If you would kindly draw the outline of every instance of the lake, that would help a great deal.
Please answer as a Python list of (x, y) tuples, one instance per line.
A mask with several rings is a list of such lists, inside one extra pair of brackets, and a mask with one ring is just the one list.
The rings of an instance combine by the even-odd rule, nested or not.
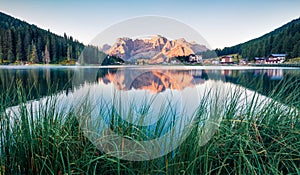
[(128, 67), (82, 67), (42, 66), (8, 66), (10, 67), (0, 66), (0, 93), (2, 97), (4, 92), (8, 94), (6, 98), (10, 99), (9, 105), (16, 105), (18, 101), (15, 96), (17, 93), (18, 86), (22, 86), (23, 90), (28, 94), (27, 100), (37, 99), (51, 94), (64, 93), (67, 95), (75, 89), (87, 83), (91, 84), (95, 83), (104, 85), (111, 85), (117, 90), (136, 92), (136, 90), (143, 90), (148, 93), (153, 94), (158, 94), (168, 90), (174, 91), (182, 91), (187, 88), (191, 88), (209, 81), (221, 81), (225, 83), (229, 83), (242, 86), (252, 90), (256, 90), (260, 93), (268, 96), (270, 91), (279, 85), (279, 83), (288, 79), (293, 78), (299, 82), (300, 70), (296, 68), (264, 67), (242, 67), (234, 66), (208, 67), (186, 66), (168, 67), (164, 66)]
[[(252, 103), (253, 99), (257, 99), (257, 110), (271, 101), (283, 106), (296, 104), (299, 100), (298, 96), (289, 96), (289, 92), (295, 89), (300, 83), (300, 69), (293, 68), (267, 67), (211, 66), (207, 67), (193, 66), (139, 66), (95, 67), (29, 66), (11, 66), (9, 67), (0, 67), (0, 92), (2, 103), (1, 110), (13, 112), (13, 116), (17, 118), (19, 111), (17, 106), (21, 103), (28, 105), (28, 110), (34, 108), (34, 113), (38, 114), (41, 106), (46, 106), (48, 98), (55, 97), (58, 111), (73, 111), (77, 114), (80, 125), (89, 139), (100, 149), (120, 158), (119, 152), (114, 154), (115, 149), (131, 153), (131, 155), (123, 158), (129, 160), (147, 160), (159, 157), (173, 150), (184, 141), (201, 115), (200, 124), (205, 130), (202, 136), (201, 145), (205, 144), (215, 132), (222, 118), (223, 112), (235, 103), (239, 109)], [(129, 127), (134, 129), (127, 133), (132, 137), (138, 140), (138, 144), (130, 139), (124, 139), (124, 133)], [(132, 147), (136, 150), (147, 150), (144, 156), (133, 154)], [(144, 137), (137, 137), (132, 133), (138, 133)], [(120, 147), (112, 148), (112, 142)], [(293, 87), (288, 86), (293, 81)]]

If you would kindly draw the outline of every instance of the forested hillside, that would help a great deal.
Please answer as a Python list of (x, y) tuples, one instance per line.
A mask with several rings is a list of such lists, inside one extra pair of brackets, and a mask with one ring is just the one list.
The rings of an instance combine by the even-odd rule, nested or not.
[(252, 61), (255, 57), (259, 57), (268, 56), (269, 54), (278, 53), (287, 54), (287, 58), (291, 58), (300, 57), (300, 18), (294, 20), (275, 30), (267, 34), (260, 37), (238, 45), (231, 47), (226, 47), (221, 50), (216, 48), (216, 52), (218, 56), (227, 55), (236, 53), (242, 55), (243, 58), (247, 58)]
[(25, 22), (12, 17), (0, 12), (0, 63), (13, 63), (17, 62), (42, 63), (58, 63), (64, 61), (70, 62), (71, 61), (77, 61), (83, 50), (86, 48), (84, 53), (85, 57), (81, 61), (81, 63), (98, 63), (107, 56), (98, 50), (98, 48), (93, 46), (85, 46), (81, 43), (70, 36), (64, 35), (63, 37), (55, 34), (49, 31), (41, 29), (34, 25), (29, 24)]

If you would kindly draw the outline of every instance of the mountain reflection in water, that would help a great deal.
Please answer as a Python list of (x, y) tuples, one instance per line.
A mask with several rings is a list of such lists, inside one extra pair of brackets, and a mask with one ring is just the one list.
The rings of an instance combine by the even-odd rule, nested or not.
[(208, 80), (208, 75), (205, 70), (181, 70), (159, 69), (150, 70), (134, 69), (115, 69), (103, 68), (98, 71), (97, 75), (97, 79), (99, 83), (109, 84), (112, 83), (116, 89), (121, 90), (130, 90), (135, 89), (144, 90), (148, 90), (152, 93), (159, 93), (165, 91), (166, 89), (175, 90), (182, 90), (188, 87), (193, 87), (198, 84), (204, 84), (205, 80)]
[(252, 90), (264, 95), (269, 96), (273, 89), (280, 89), (286, 86), (286, 82), (290, 81), (296, 84), (284, 92), (281, 99), (291, 101), (285, 97), (300, 83), (300, 69), (247, 67), (230, 66), (214, 67), (181, 66), (173, 67), (154, 66), (134, 67), (114, 67), (110, 68), (88, 67), (80, 67), (42, 66), (38, 67), (32, 66), (10, 66), (6, 67), (0, 67), (0, 95), (1, 99), (5, 99), (6, 103), (1, 107), (5, 108), (19, 104), (17, 93), (19, 87), (21, 86), (25, 94), (28, 94), (27, 100), (33, 100), (60, 93), (64, 93), (67, 95), (87, 83), (89, 84), (98, 83), (98, 84), (114, 86), (115, 90), (145, 90), (151, 93), (163, 93), (166, 89), (180, 91), (188, 87), (192, 88), (198, 84), (203, 84), (209, 80), (227, 82), (235, 84)]

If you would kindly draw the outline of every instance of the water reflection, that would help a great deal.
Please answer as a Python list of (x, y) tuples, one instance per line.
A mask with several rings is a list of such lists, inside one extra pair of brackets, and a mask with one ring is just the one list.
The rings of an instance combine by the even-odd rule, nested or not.
[[(21, 102), (25, 102), (27, 100), (31, 100), (41, 98), (49, 95), (58, 93), (64, 90), (67, 95), (74, 85), (70, 80), (72, 79), (74, 72), (68, 69), (57, 69), (45, 67), (42, 68), (38, 67), (29, 68), (18, 66), (15, 67), (0, 67), (0, 95), (2, 102), (3, 107), (11, 106), (16, 105)], [(21, 95), (18, 92), (22, 91), (24, 96), (24, 101), (19, 101), (22, 99), (17, 95)]]
[(205, 70), (171, 70), (167, 69), (167, 70), (162, 69), (162, 70), (156, 69), (152, 70), (132, 69), (111, 69), (105, 68), (103, 69), (99, 69), (97, 75), (97, 79), (99, 83), (109, 84), (112, 83), (116, 89), (121, 90), (130, 90), (135, 89), (144, 90), (148, 90), (152, 93), (157, 93), (164, 92), (166, 89), (177, 90), (181, 91), (187, 87), (193, 87), (198, 84), (202, 84), (209, 78)]
[(266, 70), (255, 70), (254, 75), (255, 76), (260, 76), (262, 75), (269, 78), (271, 80), (279, 80), (283, 79), (284, 73), (285, 72), (281, 69), (268, 69)]
[[(87, 68), (75, 67), (57, 67), (53, 66), (45, 67), (25, 67), (17, 66), (15, 67), (0, 67), (0, 95), (2, 100), (5, 100), (5, 106), (10, 106), (18, 104), (18, 100), (17, 93), (18, 87), (22, 86), (23, 90), (27, 100), (31, 100), (54, 94), (63, 92), (67, 95), (76, 88), (81, 86), (86, 83), (101, 82), (106, 85), (112, 83), (118, 90), (136, 90), (141, 89), (147, 90), (152, 93), (161, 93), (168, 89), (177, 90), (182, 90), (188, 87), (193, 87), (198, 84), (202, 84), (209, 79), (237, 84), (253, 90), (258, 90), (258, 92), (268, 96), (270, 91), (279, 85), (281, 87), (280, 82), (289, 79), (294, 79), (295, 82), (299, 82), (300, 73), (299, 69), (292, 70), (278, 68), (274, 69), (246, 69), (235, 67), (224, 67), (204, 69), (199, 69), (198, 67), (186, 69), (178, 68), (164, 68), (160, 69), (154, 68), (137, 67), (131, 68), (103, 68), (91, 67)], [(261, 88), (256, 87), (260, 84)], [(132, 74), (132, 69), (135, 71)], [(134, 76), (139, 75), (138, 78)]]
[[(139, 160), (138, 153), (141, 160), (156, 158), (173, 150), (183, 142), (195, 125), (202, 131), (199, 139), (202, 145), (206, 143), (214, 133), (230, 102), (228, 94), (243, 89), (238, 106), (246, 105), (255, 93), (249, 89), (255, 90), (263, 94), (268, 94), (268, 90), (273, 88), (282, 81), (276, 77), (280, 77), (284, 80), (293, 74), (293, 81), (300, 83), (298, 75), (299, 71), (293, 72), (284, 70), (260, 69), (249, 70), (217, 69), (213, 70), (177, 68), (135, 67), (131, 68), (89, 68), (69, 69), (1, 70), (1, 88), (7, 88), (9, 84), (16, 85), (20, 78), (26, 89), (35, 86), (35, 93), (38, 94), (61, 80), (68, 85), (66, 91), (65, 86), (59, 85), (55, 93), (59, 110), (73, 110), (78, 116), (78, 120), (82, 129), (90, 140), (101, 150), (114, 156), (121, 156), (118, 151), (122, 150), (122, 158), (129, 160)], [(44, 106), (49, 95), (45, 95), (42, 99), (37, 100), (33, 103), (40, 103)], [(14, 111), (13, 115), (17, 118), (17, 107), (9, 110)], [(40, 113), (38, 105), (34, 105), (36, 113)], [(260, 101), (268, 99), (264, 96), (259, 96)], [(257, 88), (257, 84), (263, 85), (263, 89)], [(28, 110), (32, 102), (28, 102)], [(136, 137), (140, 133), (144, 137)], [(10, 77), (15, 81), (9, 82)]]
[[(199, 126), (203, 132), (199, 133), (201, 145), (205, 144), (211, 137), (214, 133), (221, 119), (222, 115), (215, 111), (209, 111), (209, 108), (221, 107), (221, 103), (225, 101), (223, 94), (228, 89), (228, 85), (218, 88), (223, 83), (216, 81), (210, 81), (206, 70), (193, 70), (182, 67), (180, 70), (151, 68), (144, 69), (138, 68), (99, 69), (97, 73), (97, 83), (86, 84), (73, 92), (72, 96), (77, 98), (84, 97), (92, 108), (90, 113), (80, 115), (79, 120), (82, 128), (85, 132), (87, 137), (100, 149), (109, 154), (123, 159), (139, 161), (140, 160), (148, 160), (156, 158), (166, 154), (177, 148), (186, 138), (194, 128)], [(218, 98), (214, 98), (213, 103), (207, 105), (201, 108), (201, 101), (212, 100), (208, 93), (209, 90), (212, 95), (219, 94)]]

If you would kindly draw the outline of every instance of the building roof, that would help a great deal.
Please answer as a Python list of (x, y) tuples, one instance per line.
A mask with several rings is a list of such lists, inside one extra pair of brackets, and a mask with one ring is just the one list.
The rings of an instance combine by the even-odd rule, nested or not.
[(233, 58), (233, 56), (223, 56), (220, 58)]
[(265, 60), (265, 58), (261, 57), (255, 57), (255, 60)]
[(287, 55), (285, 54), (272, 54), (269, 56), (278, 57), (285, 57)]

